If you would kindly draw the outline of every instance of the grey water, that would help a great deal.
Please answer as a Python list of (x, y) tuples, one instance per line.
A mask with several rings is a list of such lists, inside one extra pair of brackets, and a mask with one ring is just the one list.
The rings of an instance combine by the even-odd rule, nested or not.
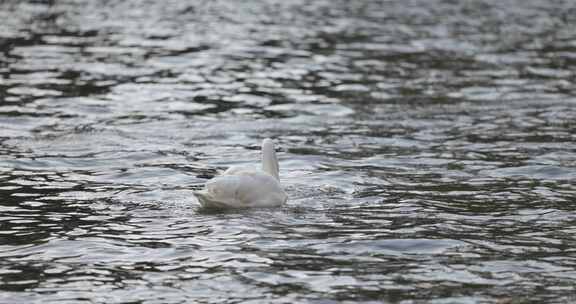
[[(576, 2), (567, 0), (454, 1), (234, 0), (136, 0), (114, 1), (64, 0), (4, 0), (0, 2), (0, 303), (574, 303), (576, 294)], [(230, 165), (258, 165), (260, 140), (273, 137), (278, 145), (282, 182), (290, 198), (283, 208), (219, 212), (202, 210), (191, 192)]]

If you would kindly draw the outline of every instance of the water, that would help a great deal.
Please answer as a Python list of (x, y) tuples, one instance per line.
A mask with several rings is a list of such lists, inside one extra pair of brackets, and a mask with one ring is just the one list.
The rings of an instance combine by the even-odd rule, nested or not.
[[(576, 153), (576, 31), (576, 4), (572, 1), (286, 1), (262, 0), (245, 2), (221, 0), (189, 1), (89, 1), (85, 0), (0, 1), (0, 303), (550, 303), (568, 303), (576, 300)], [(201, 211), (191, 192), (226, 166), (258, 162), (260, 140), (275, 137), (280, 147), (281, 178), (290, 197), (284, 208), (227, 212)]]

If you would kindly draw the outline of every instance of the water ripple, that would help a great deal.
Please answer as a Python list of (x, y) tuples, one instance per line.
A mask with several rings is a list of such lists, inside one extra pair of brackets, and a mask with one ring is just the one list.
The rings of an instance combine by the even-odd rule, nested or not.
[[(0, 303), (214, 303), (231, 302), (254, 303), (564, 303), (574, 302), (574, 195), (576, 188), (574, 82), (576, 6), (570, 1), (360, 1), (200, 1), (129, 1), (99, 3), (82, 0), (60, 1), (7, 1), (0, 2), (0, 214)], [(278, 140), (282, 182), (291, 200), (280, 209), (212, 212), (201, 209), (192, 192), (227, 166), (254, 164), (260, 158), (258, 144), (266, 136)]]

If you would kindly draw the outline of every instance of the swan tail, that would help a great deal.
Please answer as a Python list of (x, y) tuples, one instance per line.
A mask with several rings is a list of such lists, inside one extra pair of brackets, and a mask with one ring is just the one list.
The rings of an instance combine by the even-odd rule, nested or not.
[(193, 192), (200, 204), (203, 208), (209, 208), (222, 209), (227, 207), (228, 205), (215, 199), (209, 192), (205, 190), (200, 190), (202, 191), (197, 191)]

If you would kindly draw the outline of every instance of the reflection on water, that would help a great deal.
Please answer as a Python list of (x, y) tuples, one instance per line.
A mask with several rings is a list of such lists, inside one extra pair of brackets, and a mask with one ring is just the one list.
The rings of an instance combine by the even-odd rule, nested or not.
[[(0, 252), (0, 303), (182, 303), (186, 302), (311, 303), (373, 302), (408, 303), (566, 303), (574, 300), (576, 273), (575, 248), (576, 126), (574, 67), (576, 63), (576, 4), (571, 1), (288, 1), (262, 0), (245, 3), (224, 0), (186, 1), (0, 1)], [(291, 199), (284, 208), (217, 213), (201, 211), (191, 193), (220, 170), (231, 165), (255, 163), (259, 157), (257, 146), (263, 137), (275, 137), (280, 145), (281, 178)]]

